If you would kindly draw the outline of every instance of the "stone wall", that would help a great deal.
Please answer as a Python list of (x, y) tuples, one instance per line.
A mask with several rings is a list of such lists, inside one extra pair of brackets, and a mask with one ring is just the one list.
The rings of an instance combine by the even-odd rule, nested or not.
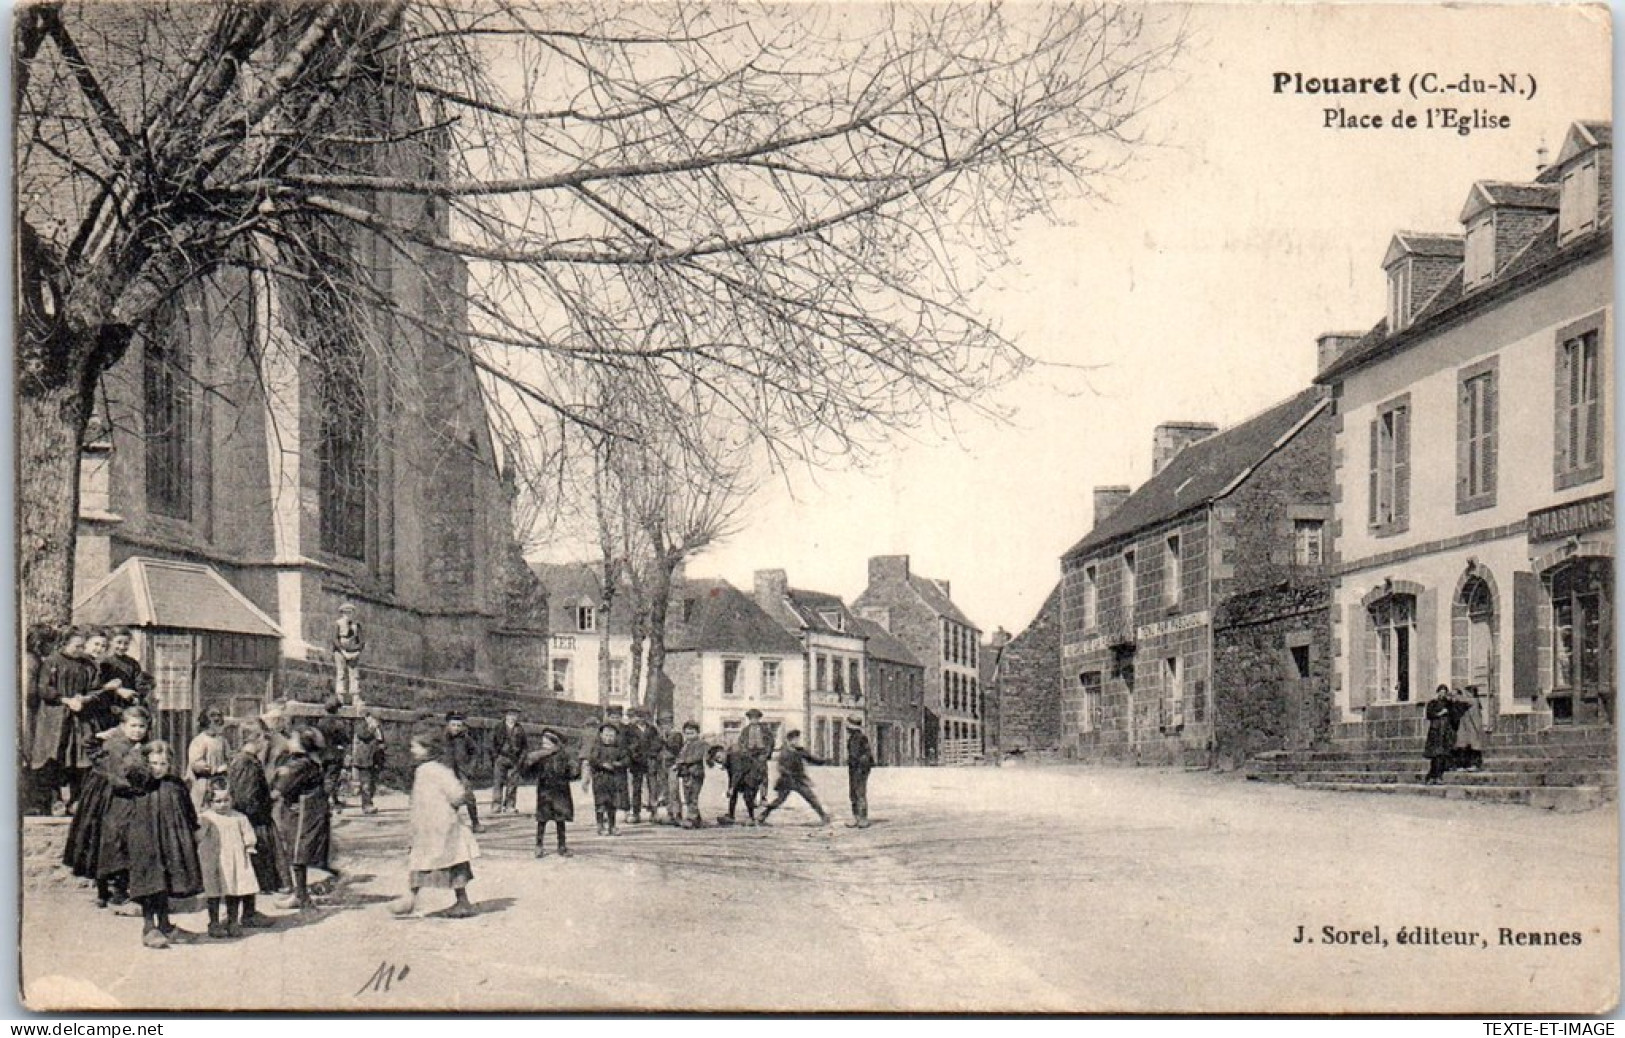
[(995, 729), (998, 733), (998, 748), (1003, 752), (1057, 748), (1061, 738), (1061, 697), (1060, 632), (1061, 588), (1058, 583), (1030, 624), (1006, 645), (1002, 653), (996, 694), (999, 722)]
[(1308, 586), (1283, 585), (1233, 597), (1216, 610), (1214, 635), (1215, 715), (1214, 722), (1216, 758), (1221, 767), (1236, 767), (1261, 751), (1329, 748), (1332, 734), (1331, 634), (1328, 585), (1320, 583)]

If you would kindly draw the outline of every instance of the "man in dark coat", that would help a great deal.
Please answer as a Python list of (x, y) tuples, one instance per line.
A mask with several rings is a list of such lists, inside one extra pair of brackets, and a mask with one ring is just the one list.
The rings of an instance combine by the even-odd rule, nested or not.
[(847, 827), (869, 828), (867, 792), (867, 782), (875, 761), (869, 738), (863, 729), (861, 716), (849, 716), (846, 720), (848, 737), (847, 746), (847, 762), (849, 782), (849, 791), (853, 820)]
[(775, 789), (778, 794), (774, 801), (766, 806), (758, 820), (758, 824), (767, 825), (770, 813), (782, 805), (792, 792), (800, 795), (818, 814), (821, 824), (828, 825), (831, 820), (814, 791), (806, 771), (806, 764), (823, 765), (825, 761), (815, 756), (801, 746), (801, 734), (799, 730), (791, 730), (785, 736), (785, 744), (779, 753), (778, 762), (779, 769)]
[(504, 712), (503, 723), (493, 733), (491, 747), (493, 762), (493, 780), (492, 813), (515, 812), (520, 765), (528, 751), (528, 736), (520, 721), (519, 711), (511, 708)]
[[(737, 736), (734, 747), (740, 762), (738, 772), (745, 779), (741, 784), (741, 793), (747, 797), (747, 809), (753, 811), (758, 804), (759, 791), (767, 785), (768, 766), (775, 744), (773, 729), (762, 721), (763, 714), (759, 709), (751, 708), (745, 714), (747, 722)], [(730, 817), (733, 808), (730, 803)]]
[(650, 777), (651, 770), (660, 766), (660, 757), (663, 746), (659, 732), (650, 722), (650, 712), (643, 708), (635, 708), (630, 711), (631, 721), (622, 731), (622, 738), (631, 760), (628, 777), (631, 817), (631, 823), (640, 823), (645, 795), (647, 791), (649, 811), (652, 821), (655, 811), (656, 800)]
[(345, 806), (341, 797), (344, 781), (344, 769), (352, 739), (352, 723), (340, 715), (341, 703), (337, 696), (329, 696), (324, 705), (326, 713), (318, 722), (316, 727), (323, 737), (324, 745), (320, 761), (331, 806), (335, 813), (342, 811)]
[(680, 824), (682, 815), (681, 800), (681, 782), (677, 769), (677, 760), (681, 753), (685, 741), (681, 730), (673, 722), (668, 731), (662, 738), (662, 759), (665, 769), (667, 793), (666, 797), (667, 809), (667, 823), (674, 825)]
[(1426, 706), (1424, 715), (1429, 725), (1423, 754), (1429, 758), (1430, 768), (1424, 779), (1425, 784), (1437, 784), (1442, 780), (1454, 752), (1456, 729), (1449, 686), (1440, 683), (1437, 688), (1435, 697)]
[(485, 831), (479, 820), (476, 798), (474, 794), (473, 777), (477, 768), (478, 748), (467, 728), (465, 716), (459, 712), (451, 712), (446, 715), (446, 761), (463, 784), (466, 794), (466, 804), (473, 833), (479, 833)]

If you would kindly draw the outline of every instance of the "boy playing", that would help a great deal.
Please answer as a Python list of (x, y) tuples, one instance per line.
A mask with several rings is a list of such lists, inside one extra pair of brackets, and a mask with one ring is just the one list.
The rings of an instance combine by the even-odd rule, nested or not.
[(800, 730), (792, 730), (786, 734), (784, 747), (780, 750), (778, 758), (778, 776), (774, 787), (778, 795), (773, 802), (767, 805), (758, 819), (758, 824), (767, 826), (770, 814), (784, 803), (792, 791), (798, 794), (818, 813), (820, 824), (829, 825), (831, 819), (819, 801), (806, 772), (806, 763), (821, 765), (825, 762), (802, 747)]

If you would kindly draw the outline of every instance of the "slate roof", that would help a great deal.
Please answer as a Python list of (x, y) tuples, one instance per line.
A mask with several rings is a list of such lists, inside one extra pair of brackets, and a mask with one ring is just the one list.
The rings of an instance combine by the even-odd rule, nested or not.
[(103, 626), (124, 626), (221, 632), (281, 638), (282, 631), (275, 621), (209, 566), (137, 556), (129, 558), (90, 589), (74, 607), (74, 623)]
[[(528, 565), (546, 592), (551, 618), (550, 626), (553, 633), (564, 634), (583, 633), (576, 630), (574, 612), (577, 606), (585, 603), (597, 608), (600, 598), (598, 576), (593, 565), (581, 562), (561, 563), (532, 563)], [(612, 609), (610, 631), (612, 635), (630, 634), (631, 613), (625, 606), (625, 598), (618, 597)], [(627, 590), (623, 588), (620, 594), (628, 594)]]
[(905, 645), (878, 623), (858, 617), (854, 617), (852, 630), (868, 639), (866, 645), (866, 653), (869, 657), (891, 663), (915, 667), (924, 667), (912, 654)]
[[(1487, 309), (1512, 293), (1524, 291), (1612, 248), (1612, 211), (1603, 206), (1596, 229), (1558, 246), (1558, 218), (1555, 213), (1540, 226), (1525, 246), (1502, 267), (1488, 283), (1464, 295), (1462, 271), (1458, 271), (1405, 328), (1391, 334), (1384, 319), (1315, 377), (1316, 384), (1331, 385), (1352, 371), (1399, 352), (1418, 339)], [(1478, 185), (1511, 198), (1557, 198), (1560, 190), (1553, 185), (1561, 168), (1555, 164), (1540, 172), (1535, 185), (1480, 181)], [(1565, 152), (1594, 143), (1603, 148), (1611, 147), (1611, 123), (1604, 121), (1579, 121), (1572, 125), (1566, 139)], [(1529, 208), (1550, 208), (1549, 204), (1531, 204)]]
[(1267, 456), (1289, 432), (1330, 401), (1323, 389), (1312, 386), (1252, 418), (1185, 447), (1102, 522), (1098, 522), (1088, 534), (1064, 554), (1063, 559), (1071, 559), (1089, 553), (1109, 543), (1213, 501), (1228, 491), (1234, 482)]
[(1465, 240), (1461, 234), (1454, 234), (1408, 231), (1400, 231), (1395, 234), (1395, 242), (1412, 254), (1430, 257), (1451, 258), (1460, 259), (1464, 256)]
[(980, 631), (979, 627), (964, 614), (934, 580), (911, 573), (909, 577), (910, 586), (934, 611), (962, 625)]
[[(674, 590), (673, 612), (678, 622), (670, 647), (674, 651), (761, 653), (799, 656), (802, 648), (800, 640), (767, 614), (753, 599), (724, 580), (710, 579), (690, 579)], [(692, 612), (686, 623), (681, 620), (685, 603), (692, 602)]]
[[(787, 589), (790, 609), (796, 620), (796, 630), (806, 628), (826, 633), (839, 634), (855, 634), (855, 617), (840, 597), (829, 593), (796, 589)], [(822, 615), (827, 612), (838, 612), (844, 619), (844, 630), (827, 622)]]

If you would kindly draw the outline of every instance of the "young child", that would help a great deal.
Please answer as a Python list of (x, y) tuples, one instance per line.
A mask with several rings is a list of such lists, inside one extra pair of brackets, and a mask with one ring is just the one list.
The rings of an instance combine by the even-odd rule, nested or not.
[(626, 793), (627, 773), (630, 766), (630, 757), (625, 747), (619, 743), (620, 725), (605, 721), (598, 729), (598, 740), (590, 751), (588, 763), (598, 831), (599, 835), (617, 835), (616, 826), (617, 810)]
[[(275, 824), (271, 791), (261, 763), (266, 736), (259, 732), (250, 732), (229, 764), (226, 780), (235, 808), (243, 814), (254, 831), (256, 851), (252, 861), (259, 891), (270, 893), (281, 888), (281, 871), (277, 859), (280, 853)], [(239, 925), (247, 928), (262, 928), (272, 925), (272, 919), (257, 912), (256, 895), (251, 891), (244, 899)]]
[(540, 748), (525, 755), (522, 762), (524, 767), (534, 771), (537, 783), (536, 834), (535, 858), (545, 857), (545, 830), (549, 821), (555, 823), (558, 855), (566, 857), (573, 855), (566, 845), (566, 823), (573, 821), (573, 799), (571, 783), (581, 777), (582, 769), (579, 761), (566, 745), (563, 735), (553, 728), (547, 728), (540, 735)]
[(68, 863), (76, 874), (95, 879), (98, 906), (112, 905), (118, 914), (135, 914), (135, 908), (128, 906), (128, 874), (130, 866), (130, 828), (135, 803), (151, 778), (144, 756), (150, 721), (146, 709), (134, 706), (125, 710), (119, 727), (104, 743), (92, 781), (87, 779), (82, 807), (69, 834)]
[(767, 805), (758, 819), (758, 824), (767, 826), (769, 815), (783, 804), (792, 792), (799, 794), (819, 816), (821, 825), (830, 825), (832, 820), (819, 801), (806, 772), (807, 762), (822, 765), (825, 761), (813, 755), (801, 745), (801, 734), (799, 730), (792, 730), (786, 734), (786, 742), (778, 757), (779, 774), (774, 787), (778, 795), (773, 802)]
[[(217, 939), (241, 936), (244, 902), (257, 894), (260, 888), (252, 862), (257, 850), (257, 839), (252, 825), (246, 817), (235, 809), (229, 787), (218, 785), (211, 790), (205, 808), (198, 820), (197, 840), (203, 887), (209, 919), (208, 936)], [(225, 903), (225, 920), (221, 919), (222, 898)]]
[(277, 804), (278, 841), (291, 869), (294, 891), (282, 906), (306, 910), (315, 906), (309, 891), (308, 869), (314, 866), (330, 873), (335, 871), (329, 865), (330, 841), (330, 818), (323, 768), (314, 755), (322, 746), (317, 730), (306, 727), (297, 729), (289, 735), (287, 759), (277, 768), (271, 781), (272, 798)]
[(681, 824), (683, 828), (699, 828), (704, 826), (699, 807), (699, 798), (705, 777), (705, 769), (710, 755), (710, 746), (701, 738), (699, 724), (692, 720), (684, 723), (682, 727), (684, 743), (676, 761), (676, 769), (681, 786), (682, 812)]
[(469, 918), (478, 914), (467, 895), (467, 885), (473, 878), (471, 862), (479, 853), (472, 831), (462, 825), (459, 813), (471, 793), (445, 760), (448, 751), (444, 730), (426, 726), (413, 733), (409, 749), (416, 764), (410, 802), (411, 842), (408, 861), (410, 893), (390, 904), (390, 910), (400, 917), (414, 914), (419, 892), (424, 886), (453, 889), (455, 904), (443, 914), (450, 918)]
[(135, 799), (128, 827), (129, 870), (128, 889), (130, 897), (141, 904), (144, 922), (143, 944), (150, 948), (166, 948), (172, 943), (186, 943), (194, 936), (171, 923), (169, 913), (170, 899), (194, 896), (204, 888), (195, 840), (198, 821), (188, 789), (178, 776), (172, 748), (162, 739), (145, 744), (147, 780), (140, 795)]

